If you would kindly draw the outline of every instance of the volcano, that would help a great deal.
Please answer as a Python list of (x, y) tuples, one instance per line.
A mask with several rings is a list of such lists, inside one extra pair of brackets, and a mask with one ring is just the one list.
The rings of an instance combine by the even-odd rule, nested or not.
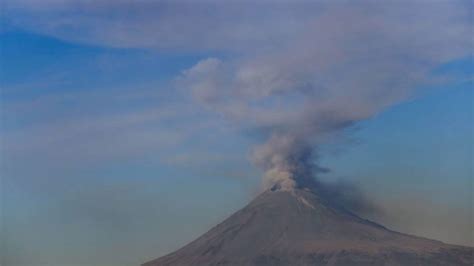
[(359, 217), (313, 190), (296, 188), (288, 190), (276, 189), (266, 191), (244, 207), (194, 241), (173, 253), (143, 264), (143, 266), (209, 266), (213, 265), (256, 266), (302, 265), (361, 266), (376, 265), (405, 266), (420, 265), (439, 266), (444, 265), (469, 266), (473, 265), (474, 248), (451, 245), (436, 241), (404, 234), (390, 230), (381, 225)]

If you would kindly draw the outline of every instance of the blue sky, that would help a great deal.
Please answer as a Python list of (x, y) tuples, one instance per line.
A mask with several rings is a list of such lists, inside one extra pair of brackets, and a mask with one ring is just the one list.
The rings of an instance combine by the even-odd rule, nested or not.
[[(162, 54), (140, 49), (115, 49), (70, 43), (50, 37), (15, 29), (3, 33), (0, 38), (2, 45), (2, 110), (3, 204), (5, 261), (7, 265), (136, 265), (158, 254), (173, 250), (243, 205), (258, 186), (258, 174), (246, 159), (247, 140), (237, 135), (231, 143), (217, 140), (229, 137), (225, 130), (201, 122), (206, 121), (205, 115), (193, 113), (179, 114), (194, 125), (183, 125), (184, 121), (171, 117), (159, 122), (160, 111), (173, 116), (175, 112), (166, 110), (171, 105), (179, 108), (182, 103), (165, 82), (204, 57), (200, 54)], [(135, 138), (163, 138), (157, 142), (145, 140), (140, 145)], [(95, 144), (106, 151), (101, 154), (91, 154)], [(189, 126), (200, 130), (189, 136), (174, 136), (187, 134)], [(109, 127), (101, 121), (117, 119)], [(218, 198), (223, 199), (223, 203), (213, 207)], [(114, 138), (107, 144), (103, 137)], [(15, 152), (7, 150), (11, 146), (16, 146)], [(117, 250), (124, 252), (124, 256), (117, 256)], [(125, 128), (133, 132), (116, 132)], [(191, 218), (194, 222), (191, 228), (188, 223)], [(169, 146), (162, 142), (174, 142)]]
[[(354, 183), (383, 210), (370, 217), (395, 229), (452, 243), (472, 245), (472, 150), (473, 136), (472, 53), (463, 46), (468, 39), (463, 27), (472, 28), (470, 24), (459, 19), (459, 6), (430, 6), (413, 14), (413, 7), (395, 6), (389, 10), (375, 6), (361, 8), (386, 27), (377, 28), (357, 6), (325, 6), (322, 2), (311, 6), (292, 6), (290, 12), (284, 6), (264, 7), (243, 6), (238, 9), (222, 6), (164, 5), (142, 2), (137, 4), (98, 2), (47, 1), (42, 4), (32, 1), (7, 1), (0, 33), (0, 47), (2, 195), (2, 265), (136, 265), (169, 252), (190, 241), (251, 200), (261, 189), (261, 176), (273, 180), (256, 156), (261, 148), (266, 151), (274, 136), (297, 137), (313, 144), (318, 165), (332, 170), (319, 177), (325, 180), (342, 180)], [(341, 18), (360, 23), (354, 29), (337, 23)], [(402, 18), (415, 25), (412, 32), (404, 28)], [(328, 112), (336, 117), (321, 121), (318, 114)], [(425, 25), (418, 19), (433, 19), (433, 25)], [(351, 125), (340, 128), (332, 125), (346, 122)], [(307, 25), (313, 25), (315, 32), (305, 32)], [(413, 38), (418, 31), (424, 31), (424, 37)], [(278, 152), (296, 152), (283, 146)], [(325, 130), (312, 126), (313, 121)], [(216, 12), (206, 17), (210, 9)]]

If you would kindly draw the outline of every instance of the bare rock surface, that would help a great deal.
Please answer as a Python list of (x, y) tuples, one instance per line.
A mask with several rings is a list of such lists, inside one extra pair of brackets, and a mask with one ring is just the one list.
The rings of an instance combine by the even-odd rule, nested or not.
[(445, 244), (441, 242), (395, 232), (373, 222), (361, 218), (339, 206), (335, 205), (307, 189), (266, 191), (242, 209), (194, 241), (173, 253), (143, 264), (145, 266), (212, 266), (216, 265), (249, 266), (309, 265), (354, 266), (384, 265), (391, 266), (472, 266), (474, 261), (473, 256), (474, 252), (473, 248)]

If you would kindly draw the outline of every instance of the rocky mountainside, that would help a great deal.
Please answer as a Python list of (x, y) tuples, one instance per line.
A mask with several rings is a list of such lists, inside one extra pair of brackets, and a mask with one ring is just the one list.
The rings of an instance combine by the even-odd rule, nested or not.
[(361, 218), (307, 189), (266, 191), (245, 207), (194, 241), (175, 252), (144, 264), (144, 266), (201, 266), (222, 265), (243, 266), (266, 265), (270, 266), (287, 265), (329, 265), (333, 266), (374, 265), (406, 266), (417, 265), (437, 266), (446, 265), (473, 266), (473, 248), (445, 244), (441, 242), (408, 235), (392, 231), (378, 224)]

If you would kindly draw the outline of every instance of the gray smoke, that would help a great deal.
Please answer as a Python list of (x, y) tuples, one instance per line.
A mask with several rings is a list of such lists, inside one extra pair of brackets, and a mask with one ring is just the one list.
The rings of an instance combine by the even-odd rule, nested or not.
[(469, 34), (468, 11), (462, 9), (462, 5), (447, 5), (439, 4), (413, 8), (401, 8), (395, 5), (330, 6), (321, 14), (316, 14), (305, 22), (305, 27), (294, 30), (299, 34), (292, 34), (291, 39), (271, 40), (265, 48), (245, 49), (238, 56), (225, 60), (214, 58), (205, 59), (183, 73), (178, 83), (192, 94), (194, 99), (212, 111), (219, 113), (243, 128), (257, 129), (265, 136), (264, 141), (253, 149), (253, 162), (265, 172), (263, 184), (267, 188), (277, 186), (282, 189), (288, 189), (314, 181), (318, 171), (324, 169), (316, 164), (315, 151), (317, 147), (357, 122), (370, 118), (389, 107), (416, 96), (420, 87), (439, 82), (439, 78), (431, 74), (433, 68), (443, 63), (469, 53)]

